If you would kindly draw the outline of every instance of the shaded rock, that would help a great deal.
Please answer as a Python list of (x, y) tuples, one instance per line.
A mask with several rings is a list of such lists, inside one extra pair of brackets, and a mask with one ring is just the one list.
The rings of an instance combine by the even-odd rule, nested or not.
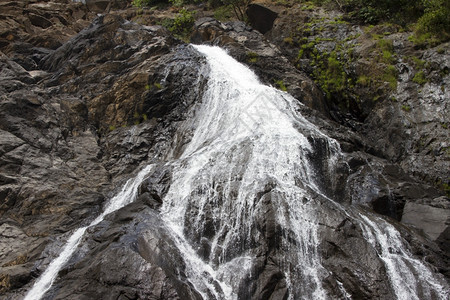
[[(91, 15), (82, 4), (60, 2), (38, 3), (0, 3), (2, 13), (26, 7), (28, 15), (1, 18), (0, 47), (5, 54), (0, 58), (0, 188), (0, 288), (7, 298), (22, 298), (33, 282), (56, 256), (73, 229), (87, 223), (100, 213), (105, 202), (143, 165), (156, 164), (151, 175), (140, 185), (135, 202), (106, 217), (104, 221), (89, 229), (79, 248), (61, 272), (47, 296), (53, 299), (202, 299), (189, 279), (185, 262), (158, 211), (172, 181), (172, 170), (166, 162), (181, 156), (195, 129), (179, 126), (195, 113), (207, 82), (208, 72), (203, 59), (193, 48), (178, 41), (160, 26), (142, 26), (109, 14), (98, 17), (88, 28), (81, 29)], [(402, 242), (415, 258), (427, 258), (427, 266), (449, 276), (448, 256), (444, 253), (448, 238), (446, 198), (438, 191), (416, 178), (444, 174), (446, 144), (442, 142), (446, 132), (440, 129), (433, 133), (431, 123), (442, 122), (445, 109), (437, 109), (437, 117), (432, 116), (432, 106), (443, 101), (443, 95), (434, 83), (423, 88), (438, 98), (421, 95), (420, 99), (429, 106), (412, 121), (430, 131), (424, 147), (410, 156), (411, 145), (407, 138), (418, 134), (404, 129), (409, 120), (396, 105), (376, 104), (367, 119), (367, 126), (352, 126), (356, 132), (327, 120), (307, 107), (297, 107), (306, 117), (339, 142), (344, 153), (332, 163), (326, 164), (330, 151), (323, 139), (306, 135), (315, 152), (309, 156), (321, 192), (311, 191), (313, 196), (296, 199), (305, 210), (303, 217), (316, 213), (309, 221), (318, 225), (318, 232), (309, 232), (302, 239), (276, 221), (278, 217), (288, 217), (286, 207), (281, 207), (276, 200), (283, 197), (272, 180), (263, 181), (256, 195), (254, 223), (234, 237), (229, 248), (212, 251), (212, 239), (217, 233), (216, 209), (226, 189), (232, 199), (236, 198), (242, 179), (242, 166), (250, 153), (245, 152), (228, 186), (217, 177), (214, 193), (206, 198), (204, 208), (194, 203), (189, 206), (185, 234), (200, 258), (210, 259), (212, 267), (227, 263), (234, 267), (229, 278), (218, 270), (218, 280), (228, 280), (240, 299), (276, 299), (299, 298), (317, 289), (317, 283), (287, 286), (289, 282), (302, 282), (300, 246), (316, 254), (321, 266), (315, 266), (323, 279), (322, 285), (331, 298), (345, 298), (348, 294), (355, 299), (375, 298), (389, 299), (395, 296), (378, 244), (372, 243), (359, 219), (361, 214), (379, 224), (392, 224), (401, 232)], [(288, 91), (310, 107), (329, 117), (328, 104), (313, 82), (291, 64), (277, 47), (242, 22), (221, 23), (209, 18), (198, 21), (192, 38), (197, 42), (224, 46), (235, 57), (257, 72), (263, 82), (281, 87), (280, 80)], [(399, 219), (428, 233), (441, 248), (418, 232), (395, 221)], [(432, 171), (424, 170), (431, 156), (437, 158)], [(336, 45), (329, 43), (318, 46), (319, 51), (328, 51)], [(201, 188), (191, 192), (190, 197), (198, 197), (206, 191)], [(349, 35), (345, 26), (339, 26), (339, 37)], [(317, 249), (306, 243), (311, 238), (317, 238)], [(219, 284), (210, 276), (208, 281), (220, 292)], [(405, 97), (413, 86), (401, 87)], [(368, 210), (390, 217), (386, 221)], [(332, 195), (339, 205), (324, 198)], [(434, 54), (429, 53), (431, 60), (438, 62)], [(190, 226), (197, 219), (201, 226)], [(287, 264), (294, 271), (285, 273)], [(418, 209), (426, 213), (417, 218)], [(54, 34), (58, 25), (62, 32)], [(70, 41), (66, 39), (79, 31)]]
[(273, 24), (278, 15), (277, 13), (261, 5), (257, 4), (249, 4), (246, 10), (246, 13), (248, 17), (250, 23), (253, 28), (264, 34), (272, 29)]

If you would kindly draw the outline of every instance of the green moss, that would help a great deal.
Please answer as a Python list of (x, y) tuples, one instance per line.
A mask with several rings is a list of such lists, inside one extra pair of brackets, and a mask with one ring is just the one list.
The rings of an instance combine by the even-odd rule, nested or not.
[(447, 197), (450, 197), (450, 184), (448, 183), (445, 183), (441, 184), (441, 189), (446, 193)]
[(275, 83), (278, 89), (279, 89), (286, 92), (287, 90), (287, 88), (284, 83), (283, 80), (279, 80), (275, 81)]
[(294, 43), (293, 38), (291, 37), (287, 37), (283, 39), (283, 42), (287, 44), (293, 45)]
[(412, 80), (414, 82), (421, 85), (425, 84), (428, 81), (423, 71), (420, 71), (416, 73)]
[(411, 59), (414, 64), (414, 66), (418, 69), (422, 69), (424, 68), (426, 63), (425, 61), (418, 58), (414, 56), (411, 56)]
[(448, 124), (446, 123), (441, 123), (442, 128), (447, 129), (448, 129)]
[(388, 50), (383, 50), (382, 53), (382, 58), (383, 62), (388, 63), (386, 64), (391, 64), (395, 62), (395, 59), (392, 52)]
[(259, 55), (257, 53), (253, 52), (247, 52), (247, 61), (251, 63), (256, 63), (258, 60)]
[(401, 106), (402, 110), (403, 110), (407, 112), (411, 111), (411, 107), (408, 105), (403, 105)]
[(424, 49), (438, 45), (441, 41), (430, 33), (426, 32), (424, 33), (416, 31), (412, 35), (407, 38), (411, 42), (418, 48)]
[(377, 48), (378, 48), (382, 50), (386, 50), (393, 51), (393, 41), (388, 39), (381, 39), (377, 41)]
[(112, 131), (116, 129), (117, 128), (113, 125), (110, 125), (109, 127), (109, 131)]
[(319, 85), (326, 94), (328, 98), (331, 98), (331, 94), (342, 93), (347, 86), (347, 84), (351, 82), (348, 79), (344, 69), (344, 63), (340, 60), (336, 51), (332, 51), (328, 57), (324, 57), (320, 60), (316, 60), (318, 67), (314, 71), (314, 75)]
[(356, 84), (363, 86), (368, 86), (370, 83), (370, 79), (369, 77), (365, 75), (360, 75), (362, 76), (359, 76), (356, 82)]
[(162, 88), (162, 85), (160, 83), (156, 82), (153, 84), (155, 88), (160, 89)]

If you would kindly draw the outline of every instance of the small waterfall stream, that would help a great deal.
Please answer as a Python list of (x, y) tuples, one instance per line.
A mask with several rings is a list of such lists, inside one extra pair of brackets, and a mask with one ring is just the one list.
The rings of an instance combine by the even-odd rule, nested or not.
[(108, 202), (102, 214), (101, 214), (88, 225), (77, 229), (69, 238), (58, 257), (51, 262), (47, 268), (36, 281), (33, 286), (28, 292), (24, 299), (27, 300), (40, 300), (51, 287), (59, 272), (70, 259), (80, 243), (83, 236), (87, 229), (98, 224), (103, 220), (105, 216), (125, 206), (133, 201), (136, 196), (138, 187), (152, 168), (152, 165), (148, 165), (138, 173), (136, 177), (128, 180), (119, 193)]
[[(328, 175), (320, 173), (310, 158), (315, 150), (312, 141), (321, 141), (326, 153), (319, 163), (330, 173), (341, 154), (338, 143), (325, 135), (315, 126), (298, 113), (299, 102), (288, 94), (260, 83), (254, 73), (236, 61), (220, 48), (207, 46), (192, 46), (206, 57), (210, 70), (207, 89), (193, 113), (195, 117), (186, 121), (179, 131), (193, 130), (192, 137), (179, 158), (171, 158), (167, 163), (173, 168), (171, 185), (163, 200), (161, 215), (176, 245), (185, 260), (187, 278), (204, 299), (221, 299), (225, 300), (250, 298), (246, 285), (256, 278), (255, 269), (261, 257), (261, 249), (277, 249), (274, 257), (282, 257), (275, 263), (282, 270), (279, 275), (288, 299), (351, 299), (350, 294), (336, 278), (339, 294), (331, 295), (324, 286), (324, 280), (333, 274), (323, 266), (319, 252), (319, 219), (320, 201), (331, 201), (325, 194), (320, 178)], [(448, 289), (440, 278), (409, 253), (396, 229), (381, 218), (365, 215), (361, 212), (336, 204), (336, 210), (358, 222), (367, 240), (384, 263), (397, 299), (422, 299), (429, 296), (438, 299), (448, 299)], [(59, 271), (73, 254), (86, 230), (102, 221), (106, 215), (130, 203), (136, 196), (138, 187), (153, 167), (149, 165), (123, 187), (122, 191), (110, 201), (104, 212), (90, 224), (75, 231), (58, 257), (53, 261), (28, 293), (25, 299), (40, 299), (51, 286)]]

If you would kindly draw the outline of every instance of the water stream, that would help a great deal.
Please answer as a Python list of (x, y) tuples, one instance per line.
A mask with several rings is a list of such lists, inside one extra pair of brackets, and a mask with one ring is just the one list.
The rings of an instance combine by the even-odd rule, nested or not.
[(108, 202), (102, 214), (101, 214), (88, 225), (75, 230), (73, 234), (69, 238), (58, 257), (52, 261), (44, 272), (40, 276), (28, 292), (24, 299), (25, 300), (40, 300), (51, 287), (59, 272), (70, 259), (77, 248), (83, 236), (87, 229), (98, 224), (103, 220), (105, 216), (119, 209), (132, 202), (136, 196), (138, 187), (145, 177), (151, 170), (153, 166), (152, 165), (148, 165), (138, 173), (136, 177), (128, 180), (119, 193)]

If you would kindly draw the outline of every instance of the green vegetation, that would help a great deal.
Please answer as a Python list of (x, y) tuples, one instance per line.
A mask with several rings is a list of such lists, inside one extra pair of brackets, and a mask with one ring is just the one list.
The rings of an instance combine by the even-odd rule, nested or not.
[(411, 59), (413, 63), (415, 68), (418, 69), (422, 69), (424, 68), (426, 63), (425, 61), (418, 58), (414, 56), (412, 56)]
[(233, 14), (233, 10), (231, 5), (224, 5), (215, 9), (214, 14), (214, 18), (220, 21), (226, 21), (230, 20)]
[(356, 82), (356, 84), (360, 85), (361, 86), (366, 86), (370, 85), (370, 83), (371, 79), (365, 75), (360, 75), (362, 76), (359, 76)]
[(230, 5), (232, 8), (237, 18), (242, 21), (246, 21), (247, 19), (245, 12), (247, 7), (251, 2), (251, 0), (220, 0), (226, 5)]
[(428, 83), (428, 81), (423, 71), (420, 71), (416, 73), (412, 80), (414, 82), (421, 85), (425, 84), (427, 81)]
[(448, 197), (450, 197), (450, 184), (446, 183), (444, 183), (440, 186), (442, 186), (442, 190), (443, 189), (447, 196)]
[(421, 2), (425, 8), (424, 13), (418, 20), (416, 28), (416, 35), (424, 34), (428, 34), (432, 35), (440, 41), (445, 41), (450, 39), (450, 1), (446, 0), (422, 0)]
[(194, 12), (191, 12), (185, 9), (181, 9), (179, 13), (175, 19), (174, 19), (172, 24), (168, 29), (173, 33), (178, 36), (183, 38), (187, 36), (191, 31), (193, 25), (194, 25), (195, 21), (194, 16)]
[(284, 83), (283, 80), (279, 80), (275, 81), (275, 83), (278, 89), (279, 89), (286, 92), (287, 90), (287, 88)]
[(258, 57), (259, 57), (257, 53), (253, 52), (247, 52), (247, 61), (251, 63), (256, 63), (258, 61)]
[(334, 0), (313, 0), (312, 3), (316, 5), (327, 6), (331, 6), (339, 9), (345, 13), (347, 18), (365, 24), (378, 24), (381, 22), (386, 21), (398, 24), (404, 27), (411, 25), (415, 28), (415, 32), (411, 39), (417, 45), (422, 46), (431, 45), (446, 41), (450, 39), (450, 1), (446, 0), (418, 0), (414, 1), (406, 0), (342, 0), (338, 1)]
[(409, 112), (411, 109), (412, 108), (408, 105), (403, 105), (401, 106), (402, 110), (403, 110), (407, 112)]
[(394, 90), (397, 88), (397, 82), (398, 72), (396, 68), (392, 65), (388, 65), (384, 72), (384, 73), (381, 78), (382, 78), (383, 81), (388, 82), (391, 89)]
[(154, 83), (152, 84), (154, 85), (149, 85), (148, 83), (145, 87), (146, 90), (158, 89), (158, 90), (162, 88), (162, 85), (160, 83), (156, 82)]
[(326, 58), (321, 58), (320, 56), (316, 56), (318, 59), (316, 63), (317, 67), (314, 71), (314, 76), (317, 82), (322, 89), (330, 100), (332, 94), (341, 93), (347, 87), (347, 83), (352, 80), (349, 78), (344, 70), (344, 64), (340, 57), (336, 51), (332, 51)]

